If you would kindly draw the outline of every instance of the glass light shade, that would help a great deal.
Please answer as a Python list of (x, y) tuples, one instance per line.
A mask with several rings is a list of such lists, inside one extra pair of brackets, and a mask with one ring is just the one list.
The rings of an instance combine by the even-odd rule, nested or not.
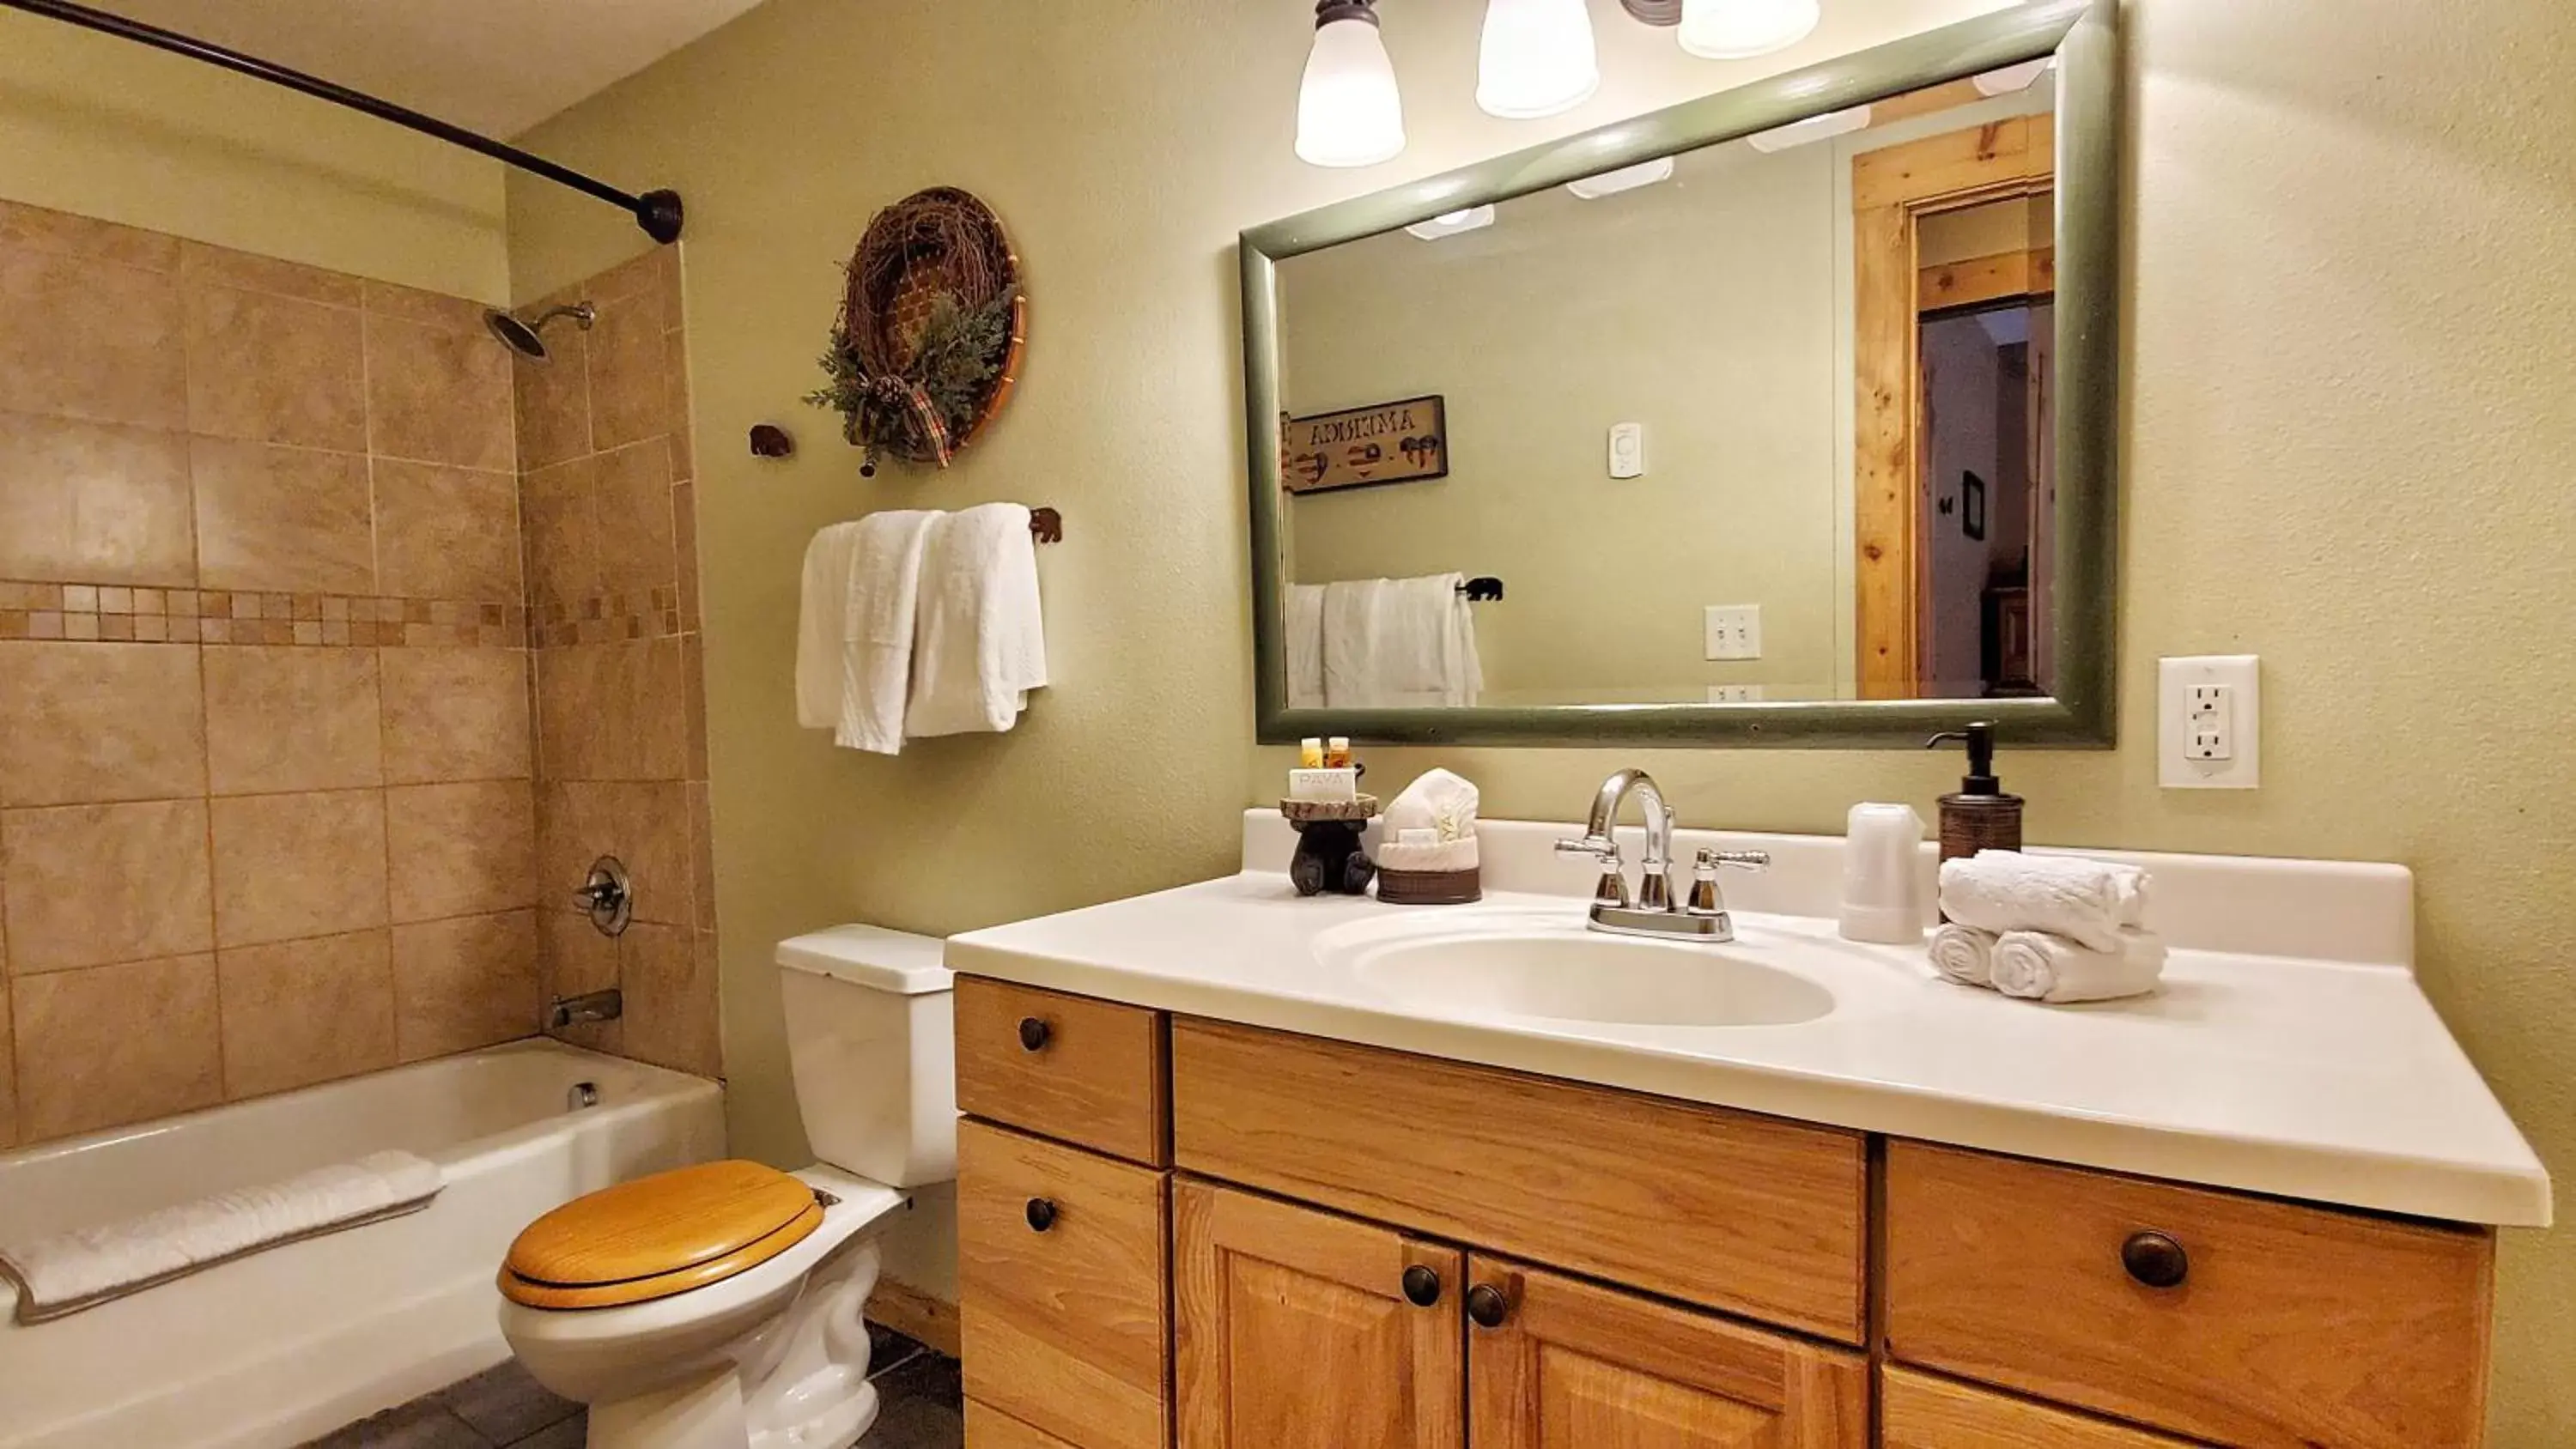
[(1675, 174), (1676, 164), (1672, 157), (1667, 156), (1567, 183), (1565, 188), (1578, 198), (1589, 201), (1602, 199), (1619, 193), (1668, 180)]
[(1764, 153), (1774, 153), (1866, 129), (1871, 119), (1871, 106), (1865, 105), (1812, 117), (1780, 127), (1750, 135), (1746, 139), (1753, 148)]
[(2025, 91), (2056, 63), (2053, 57), (2044, 57), (2018, 65), (1974, 76), (1974, 87), (1985, 97), (1998, 97)]
[(1296, 150), (1301, 160), (1322, 167), (1357, 167), (1379, 164), (1399, 156), (1406, 144), (1400, 95), (1394, 70), (1376, 25), (1366, 20), (1342, 18), (1318, 28), (1300, 88)]
[(1486, 113), (1509, 119), (1532, 119), (1561, 113), (1581, 104), (1598, 90), (1600, 78), (1595, 38), (1584, 0), (1489, 0), (1481, 36), (1477, 103)]
[(1407, 226), (1406, 231), (1420, 240), (1432, 241), (1490, 226), (1496, 221), (1497, 208), (1490, 204), (1441, 214), (1429, 220)]
[(1821, 20), (1821, 0), (1685, 0), (1678, 36), (1680, 46), (1691, 55), (1712, 59), (1737, 59), (1754, 57), (1782, 50), (1809, 36)]

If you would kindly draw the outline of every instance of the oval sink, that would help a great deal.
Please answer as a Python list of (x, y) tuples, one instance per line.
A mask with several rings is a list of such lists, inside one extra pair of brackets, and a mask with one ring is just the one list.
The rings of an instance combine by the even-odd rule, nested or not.
[(1578, 923), (1571, 929), (1368, 932), (1318, 940), (1318, 955), (1347, 967), (1361, 985), (1406, 1006), (1440, 1014), (1553, 1019), (1648, 1025), (1773, 1026), (1813, 1021), (1833, 1011), (1834, 996), (1816, 982), (1753, 959), (1728, 946), (1674, 944), (1583, 931)]

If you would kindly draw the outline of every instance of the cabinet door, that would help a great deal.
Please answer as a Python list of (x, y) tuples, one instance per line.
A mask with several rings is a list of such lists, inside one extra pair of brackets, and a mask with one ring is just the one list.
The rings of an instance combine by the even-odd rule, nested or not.
[(1392, 1230), (1182, 1177), (1174, 1185), (1177, 1440), (1182, 1449), (1461, 1449), (1465, 1442), (1462, 1406), (1461, 1254)]
[(1881, 1386), (1884, 1449), (2195, 1449), (2188, 1442), (2141, 1429), (2094, 1419), (2027, 1400), (1989, 1392), (1891, 1365), (1884, 1368)]
[(1469, 1412), (1475, 1449), (1865, 1449), (1869, 1442), (1867, 1361), (1861, 1354), (1824, 1348), (1510, 1262), (1477, 1256), (1469, 1268)]

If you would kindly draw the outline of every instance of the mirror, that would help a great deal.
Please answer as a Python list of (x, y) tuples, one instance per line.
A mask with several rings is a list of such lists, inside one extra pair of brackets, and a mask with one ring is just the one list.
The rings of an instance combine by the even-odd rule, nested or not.
[(1246, 234), (1244, 257), (1263, 736), (1603, 743), (1642, 738), (1915, 745), (1931, 729), (1991, 717), (2017, 738), (2107, 744), (2110, 593), (2111, 6), (2069, 2), (2005, 12)]

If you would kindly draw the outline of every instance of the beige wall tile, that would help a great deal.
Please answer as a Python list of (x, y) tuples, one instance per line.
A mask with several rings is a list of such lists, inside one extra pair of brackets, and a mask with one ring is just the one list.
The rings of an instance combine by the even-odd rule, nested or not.
[(201, 437), (190, 443), (201, 583), (206, 588), (375, 594), (374, 543), (367, 458), (360, 454), (327, 452)]
[(722, 1070), (715, 961), (700, 959), (693, 932), (683, 927), (638, 923), (618, 939), (619, 975), (624, 998), (622, 1048), (626, 1055), (658, 1065), (711, 1077)]
[(666, 304), (676, 284), (675, 250), (669, 247), (653, 247), (595, 275), (581, 289), (583, 294), (603, 304), (649, 292)]
[(600, 455), (594, 507), (598, 534), (601, 577), (607, 591), (625, 592), (674, 587), (678, 576), (668, 448), (657, 438)]
[(485, 333), (484, 304), (472, 300), (368, 279), (363, 285), (363, 305), (371, 313), (451, 330)]
[[(588, 455), (592, 451), (586, 334), (567, 320), (550, 325), (544, 334), (550, 356), (543, 362), (518, 357), (513, 370), (519, 468), (529, 472)], [(521, 317), (531, 319), (543, 309), (521, 309)]]
[(712, 842), (711, 798), (708, 785), (702, 781), (686, 786), (691, 836), (691, 883), (693, 892), (692, 923), (702, 932), (716, 927), (713, 847)]
[(484, 332), (457, 332), (371, 314), (366, 327), (366, 394), (373, 453), (381, 457), (444, 463), (493, 471), (510, 471), (516, 466), (513, 436), (511, 353)]
[(0, 245), (126, 264), (160, 272), (172, 272), (178, 267), (179, 239), (164, 234), (14, 202), (0, 201)]
[(188, 587), (196, 581), (185, 437), (174, 432), (0, 412), (0, 578)]
[(378, 785), (384, 782), (376, 650), (363, 648), (247, 647), (208, 649), (203, 659), (210, 786), (217, 795), (346, 789)]
[(167, 428), (183, 426), (187, 414), (179, 286), (172, 276), (119, 263), (0, 245), (0, 409)]
[(10, 641), (0, 645), (0, 806), (33, 806), (202, 795), (207, 790), (198, 650), (191, 646)]
[(536, 904), (534, 789), (526, 782), (504, 781), (398, 787), (387, 792), (387, 821), (392, 919), (404, 923), (499, 911)]
[(587, 456), (524, 475), (522, 501), (530, 593), (537, 603), (565, 604), (603, 593), (600, 540), (596, 514), (598, 459)]
[(10, 945), (9, 970), (18, 975), (200, 952), (212, 946), (206, 805), (200, 800), (0, 811), (0, 884)]
[(217, 942), (227, 947), (350, 932), (383, 926), (389, 921), (384, 791), (358, 791), (220, 798), (211, 805)]
[(8, 982), (5, 972), (0, 972), (0, 1151), (17, 1146), (19, 1135), (15, 1082), (13, 1034), (10, 1015)]
[(692, 925), (695, 894), (691, 875), (685, 787), (677, 783), (602, 783), (574, 782), (546, 785), (540, 793), (539, 897), (542, 904), (578, 887), (598, 856), (615, 856), (627, 867), (634, 895), (634, 916), (639, 920), (678, 925)]
[(593, 448), (603, 452), (667, 432), (668, 387), (663, 297), (650, 287), (626, 297), (601, 302), (599, 317), (588, 338), (587, 359)]
[(186, 292), (188, 425), (193, 433), (356, 453), (367, 447), (365, 361), (361, 315), (353, 310), (235, 288), (191, 283)]
[(389, 932), (381, 929), (315, 939), (221, 950), (218, 955), (224, 1090), (228, 1100), (272, 1093), (386, 1068), (395, 1064), (395, 995)]
[(685, 333), (674, 330), (665, 333), (665, 417), (674, 478), (686, 480), (696, 477), (693, 420), (688, 380)]
[(358, 306), (362, 292), (359, 279), (349, 275), (271, 257), (186, 240), (180, 244), (180, 273), (189, 287), (224, 286), (347, 307)]
[(200, 954), (174, 959), (122, 964), (19, 979), (12, 991), (22, 1138), (30, 1143), (150, 1119), (216, 1104), (221, 1098), (216, 965), (212, 956)]
[(373, 466), (379, 593), (391, 596), (519, 603), (521, 558), (517, 479), (512, 473), (480, 471), (379, 459)]
[(517, 911), (393, 927), (397, 1054), (405, 1063), (460, 1052), (539, 1034), (543, 1001), (536, 911)]
[(381, 651), (382, 690), (387, 776), (396, 784), (485, 779), (526, 779), (531, 773), (528, 654), (516, 649), (399, 649)]
[[(619, 986), (619, 964), (615, 940), (599, 933), (584, 916), (549, 909), (539, 911), (542, 995), (548, 998), (566, 997)], [(576, 1025), (549, 1034), (576, 1045), (611, 1053), (621, 1050), (622, 1021)]]
[(537, 652), (540, 769), (549, 780), (679, 780), (687, 774), (685, 716), (687, 707), (682, 644), (676, 637), (546, 649)]

